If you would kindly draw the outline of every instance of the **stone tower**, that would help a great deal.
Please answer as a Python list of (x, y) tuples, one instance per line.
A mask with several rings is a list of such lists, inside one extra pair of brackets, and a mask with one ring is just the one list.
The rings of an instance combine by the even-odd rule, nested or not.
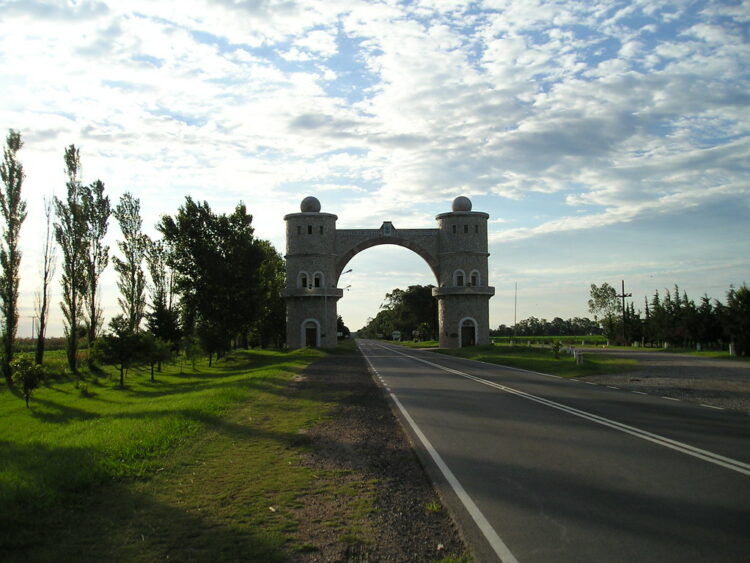
[(461, 196), (454, 200), (451, 212), (440, 214), (436, 217), (438, 224), (440, 274), (438, 286), (432, 293), (438, 300), (438, 310), (440, 331), (439, 346), (450, 348), (489, 344), (489, 300), (494, 294), (494, 287), (488, 287), (488, 264), (487, 223), (489, 217), (487, 213), (472, 211), (472, 204), (468, 198)]
[(398, 229), (388, 220), (378, 229), (336, 229), (337, 215), (320, 212), (321, 206), (316, 198), (309, 196), (302, 201), (300, 212), (285, 215), (287, 240), (286, 253), (287, 274), (284, 296), (287, 302), (287, 345), (291, 348), (310, 346), (327, 348), (336, 346), (337, 301), (344, 293), (337, 286), (339, 276), (353, 256), (369, 247), (382, 244), (393, 244), (406, 247), (418, 254), (427, 262), (436, 277), (437, 286), (432, 293), (438, 300), (440, 336), (440, 346), (449, 348), (487, 344), (489, 340), (489, 300), (494, 294), (494, 288), (488, 286), (487, 213), (473, 212), (470, 200), (463, 196), (455, 198), (451, 211), (437, 216), (438, 229)]

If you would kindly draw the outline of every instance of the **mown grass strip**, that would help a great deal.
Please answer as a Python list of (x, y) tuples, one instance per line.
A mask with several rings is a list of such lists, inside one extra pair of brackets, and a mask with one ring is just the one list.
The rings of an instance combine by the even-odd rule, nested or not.
[[(324, 353), (315, 350), (281, 351), (241, 351), (209, 368), (205, 363), (192, 367), (171, 366), (150, 383), (148, 374), (130, 373), (123, 390), (106, 378), (89, 376), (83, 385), (75, 379), (55, 379), (37, 391), (28, 410), (22, 400), (7, 390), (0, 394), (0, 552), (4, 557), (59, 558), (67, 552), (74, 557), (83, 542), (103, 555), (116, 550), (126, 554), (128, 545), (159, 558), (196, 542), (174, 540), (190, 530), (210, 530), (196, 535), (207, 547), (205, 553), (265, 553), (271, 561), (281, 556), (279, 551), (295, 521), (282, 508), (274, 512), (268, 507), (289, 505), (308, 488), (313, 478), (304, 468), (295, 468), (299, 431), (326, 416), (332, 406), (322, 397), (287, 393), (291, 377)], [(171, 534), (132, 534), (133, 511), (143, 511), (143, 521), (157, 528), (166, 522), (176, 522)], [(142, 490), (132, 487), (133, 478), (164, 485)], [(103, 501), (93, 494), (102, 484), (108, 492)], [(201, 514), (201, 505), (212, 506), (211, 516)], [(190, 472), (202, 474), (200, 482), (191, 481)], [(246, 495), (238, 504), (231, 496)], [(192, 472), (201, 461), (209, 465)], [(195, 558), (186, 550), (185, 558)]]

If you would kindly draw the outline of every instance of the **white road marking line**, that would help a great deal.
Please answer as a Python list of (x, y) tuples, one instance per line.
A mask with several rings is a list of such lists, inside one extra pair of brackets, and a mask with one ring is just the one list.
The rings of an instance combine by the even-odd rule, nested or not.
[(679, 399), (671, 397), (665, 396), (660, 397), (667, 400), (676, 401), (680, 401)]
[(597, 383), (586, 381), (583, 382), (590, 385), (597, 385)]
[(631, 392), (637, 394), (642, 395), (647, 395), (647, 393), (639, 391), (633, 391)]
[(385, 349), (439, 369), (518, 396), (599, 424), (662, 446), (735, 471), (750, 476), (750, 464), (733, 459), (674, 440), (622, 423), (546, 399), (453, 369), (380, 345)]
[(720, 410), (725, 410), (724, 408), (712, 405), (705, 404), (701, 404), (701, 406), (713, 409)]
[(614, 389), (619, 390), (620, 388), (615, 386), (611, 386), (607, 385), (609, 386), (605, 386), (611, 389)]
[[(482, 533), (500, 560), (504, 563), (519, 563), (505, 544), (444, 461), (395, 395), (389, 390), (389, 395), (435, 463)], [(369, 358), (365, 355), (369, 367), (374, 370)]]

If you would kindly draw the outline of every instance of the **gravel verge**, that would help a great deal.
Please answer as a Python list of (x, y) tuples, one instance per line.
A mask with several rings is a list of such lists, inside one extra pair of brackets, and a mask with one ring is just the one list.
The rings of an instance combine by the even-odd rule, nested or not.
[(638, 360), (638, 366), (635, 371), (619, 374), (580, 377), (584, 381), (617, 386), (626, 390), (643, 392), (648, 394), (673, 398), (688, 402), (696, 403), (750, 414), (750, 363), (746, 362), (721, 359), (713, 359), (677, 354), (658, 352), (642, 352), (587, 350), (584, 354), (599, 354)]
[[(294, 380), (293, 388), (317, 390), (332, 398), (340, 397), (334, 415), (306, 432), (303, 438), (310, 449), (301, 463), (321, 471), (321, 487), (301, 500), (303, 506), (296, 511), (300, 525), (296, 533), (296, 547), (290, 558), (296, 561), (432, 561), (450, 557), (458, 559), (466, 557), (467, 550), (455, 526), (434, 489), (384, 395), (374, 382), (361, 355), (353, 352), (346, 355), (335, 355), (315, 362)], [(324, 484), (333, 474), (336, 481), (336, 487)]]

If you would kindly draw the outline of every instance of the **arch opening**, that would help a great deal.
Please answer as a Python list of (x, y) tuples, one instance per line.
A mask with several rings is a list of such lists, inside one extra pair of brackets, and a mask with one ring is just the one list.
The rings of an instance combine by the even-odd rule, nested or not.
[[(437, 287), (434, 274), (423, 259), (409, 249), (395, 245), (382, 245), (365, 250), (353, 257), (345, 266), (345, 271), (351, 268), (353, 272), (342, 275), (338, 284), (344, 290), (343, 297), (337, 302), (337, 310), (350, 330), (356, 331), (368, 324), (368, 319), (376, 317), (387, 294), (396, 289), (405, 291), (411, 286)], [(435, 320), (430, 324), (438, 326), (437, 300), (430, 295), (430, 308), (434, 307)], [(411, 339), (413, 334), (403, 332), (402, 338)], [(436, 329), (434, 336), (439, 336)], [(351, 284), (350, 290), (345, 288)]]
[(336, 262), (336, 279), (338, 284), (338, 279), (341, 274), (355, 256), (365, 250), (377, 246), (388, 245), (399, 246), (407, 249), (418, 255), (426, 262), (433, 274), (436, 284), (439, 279), (439, 270), (437, 258), (432, 256), (430, 252), (419, 244), (407, 239), (395, 236), (382, 236), (372, 238), (361, 242), (355, 245), (343, 254)]

